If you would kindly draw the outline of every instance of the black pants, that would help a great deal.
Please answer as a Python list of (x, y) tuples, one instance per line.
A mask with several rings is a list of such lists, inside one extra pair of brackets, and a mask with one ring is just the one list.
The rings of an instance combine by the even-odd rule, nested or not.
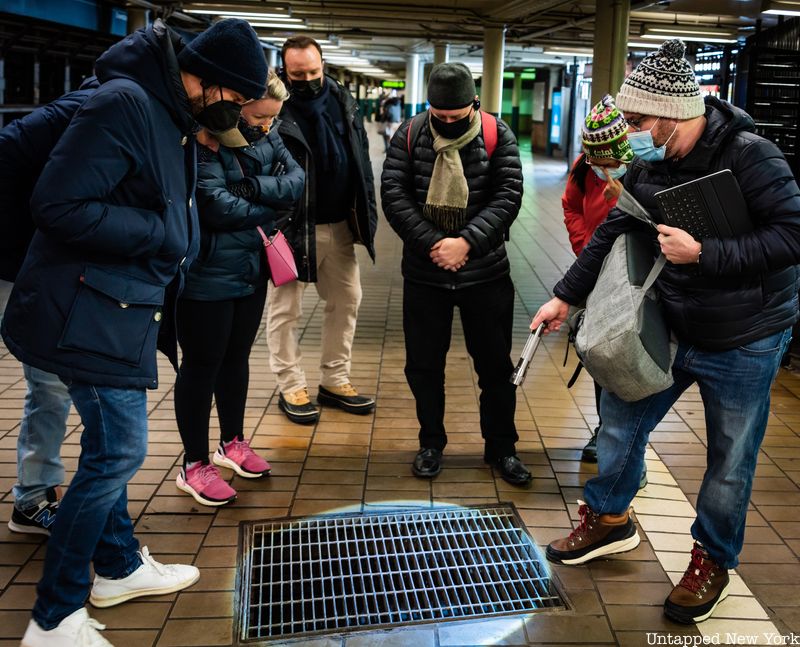
[(445, 401), (445, 372), (446, 358), (450, 345), (454, 307), (459, 308), (467, 349), (473, 360), (480, 390), (480, 425), (485, 444), (485, 457), (490, 460), (514, 454), (518, 437), (515, 426), (516, 388), (509, 380), (514, 367), (510, 357), (512, 337), (514, 288), (510, 276), (496, 281), (456, 290), (435, 287), (404, 281), (403, 317), (406, 351), (405, 374), (415, 399), (420, 428), (419, 439), (421, 448), (444, 449), (447, 441), (444, 425)]
[(178, 426), (185, 452), (185, 463), (209, 460), (209, 421), (213, 396), (216, 402), (221, 431), (221, 441), (228, 442), (242, 435), (249, 380), (249, 355), (263, 315), (267, 289), (265, 285), (252, 295), (234, 300), (214, 301), (179, 300), (177, 313), (178, 338), (182, 351), (182, 361), (175, 387), (175, 409)]

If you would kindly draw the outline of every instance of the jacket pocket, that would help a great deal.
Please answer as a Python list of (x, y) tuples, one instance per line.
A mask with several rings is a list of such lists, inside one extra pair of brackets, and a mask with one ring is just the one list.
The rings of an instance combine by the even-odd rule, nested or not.
[(155, 353), (158, 325), (161, 319), (165, 288), (125, 274), (115, 272), (102, 267), (89, 265), (85, 269), (78, 292), (72, 305), (58, 347), (107, 358), (133, 366), (140, 366), (145, 349)]

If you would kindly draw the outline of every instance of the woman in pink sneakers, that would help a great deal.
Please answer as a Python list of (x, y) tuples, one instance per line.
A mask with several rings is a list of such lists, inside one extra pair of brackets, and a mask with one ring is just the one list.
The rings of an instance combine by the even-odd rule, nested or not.
[[(201, 252), (188, 272), (186, 285), (178, 304), (177, 315), (178, 338), (184, 355), (175, 387), (176, 416), (185, 451), (184, 464), (176, 481), (177, 487), (193, 496), (202, 505), (219, 506), (233, 501), (238, 494), (222, 476), (217, 466), (230, 469), (243, 478), (258, 478), (270, 473), (269, 463), (253, 451), (242, 433), (249, 378), (249, 355), (263, 316), (269, 276), (259, 226), (267, 235), (273, 228), (277, 211), (288, 208), (301, 195), (305, 175), (284, 146), (275, 129), (270, 129), (288, 94), (281, 80), (270, 72), (266, 97), (244, 106), (238, 128), (211, 136), (204, 130), (199, 136), (197, 200), (201, 226)], [(213, 395), (220, 423), (220, 443), (209, 462), (209, 422)]]

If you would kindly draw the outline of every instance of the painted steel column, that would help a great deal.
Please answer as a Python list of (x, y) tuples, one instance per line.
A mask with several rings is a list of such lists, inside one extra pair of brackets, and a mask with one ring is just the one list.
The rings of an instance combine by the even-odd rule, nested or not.
[(438, 42), (434, 44), (434, 65), (447, 62), (449, 61), (449, 44), (445, 43), (438, 43)]
[(408, 54), (406, 58), (405, 100), (405, 118), (409, 118), (416, 114), (417, 97), (419, 93), (419, 60), (420, 58), (418, 54)]
[(597, 0), (596, 5), (594, 53), (592, 64), (592, 103), (597, 103), (606, 94), (616, 94), (625, 77), (625, 69), (628, 53), (628, 37), (630, 14), (630, 0)]
[(139, 29), (145, 28), (147, 25), (147, 10), (130, 8), (127, 11), (127, 31), (129, 35)]
[(427, 101), (427, 80), (425, 74), (425, 69), (426, 65), (425, 60), (420, 57), (419, 71), (418, 76), (418, 90), (416, 102), (416, 113), (422, 112), (427, 108), (425, 108)]
[(271, 48), (267, 50), (267, 62), (270, 69), (274, 71), (277, 71), (279, 55), (278, 50)]
[(505, 27), (501, 28), (485, 28), (484, 33), (484, 43), (483, 76), (481, 86), (481, 102), (484, 110), (496, 116), (500, 116), (502, 105), (503, 74), (504, 68), (504, 41)]
[(69, 59), (65, 59), (64, 74), (64, 93), (69, 93), (71, 90), (71, 65)]
[[(5, 62), (4, 57), (0, 56), (0, 105), (4, 105), (5, 101), (5, 88), (6, 84), (4, 72), (4, 66)], [(0, 128), (4, 126), (4, 113), (0, 113)]]
[(522, 77), (520, 72), (515, 72), (513, 82), (512, 101), (511, 124), (512, 131), (517, 138), (519, 138), (520, 104), (522, 89)]

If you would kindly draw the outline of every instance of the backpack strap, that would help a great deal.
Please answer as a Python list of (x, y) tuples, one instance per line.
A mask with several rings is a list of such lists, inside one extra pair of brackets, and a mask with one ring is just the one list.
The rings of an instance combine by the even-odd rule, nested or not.
[(480, 110), (481, 117), (483, 136), (486, 149), (489, 159), (491, 158), (497, 146), (498, 136), (497, 119), (491, 114)]
[(407, 150), (409, 154), (409, 157), (413, 158), (413, 150), (415, 146), (421, 130), (427, 117), (427, 111), (424, 111), (411, 118), (410, 122), (411, 122), (407, 130)]

